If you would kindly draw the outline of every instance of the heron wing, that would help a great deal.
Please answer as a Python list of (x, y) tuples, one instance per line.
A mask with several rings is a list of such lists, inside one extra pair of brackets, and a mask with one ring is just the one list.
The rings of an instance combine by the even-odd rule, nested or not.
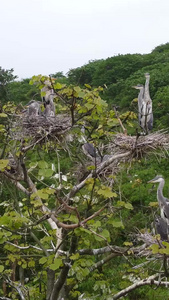
[(156, 230), (157, 234), (160, 234), (162, 240), (168, 240), (169, 227), (167, 223), (164, 219), (160, 218), (159, 219), (155, 221)]
[(166, 202), (168, 203), (164, 204), (163, 209), (163, 213), (165, 218), (168, 219), (169, 222), (169, 202)]

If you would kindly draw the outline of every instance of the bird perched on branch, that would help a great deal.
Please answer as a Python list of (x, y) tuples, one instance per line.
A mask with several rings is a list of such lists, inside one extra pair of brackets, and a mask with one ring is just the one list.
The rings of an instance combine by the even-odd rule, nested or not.
[(80, 138), (80, 142), (83, 143), (82, 148), (83, 151), (85, 155), (91, 159), (91, 160), (97, 162), (95, 163), (100, 163), (101, 161), (101, 156), (98, 152), (98, 150), (94, 147), (92, 143), (87, 142), (87, 140), (85, 136), (85, 126), (83, 125), (81, 129), (82, 134)]

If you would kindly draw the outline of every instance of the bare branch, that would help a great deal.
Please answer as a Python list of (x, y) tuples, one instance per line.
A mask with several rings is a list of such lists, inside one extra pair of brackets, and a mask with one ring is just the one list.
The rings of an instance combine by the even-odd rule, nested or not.
[(6, 283), (7, 283), (13, 288), (17, 291), (21, 299), (21, 300), (25, 300), (25, 297), (21, 289), (22, 287), (22, 285), (21, 284), (17, 284), (13, 282), (8, 278), (5, 278)]
[(128, 151), (127, 152), (115, 155), (113, 155), (107, 160), (99, 165), (99, 166), (95, 171), (94, 169), (94, 173), (92, 172), (81, 182), (77, 185), (75, 185), (66, 197), (67, 202), (71, 197), (72, 197), (81, 189), (84, 187), (88, 179), (93, 177), (93, 175), (97, 175), (106, 167), (110, 165), (113, 161), (117, 159), (120, 160), (120, 159), (128, 156), (132, 154), (130, 153), (132, 152)]
[(153, 275), (149, 277), (139, 281), (126, 288), (122, 290), (118, 293), (113, 296), (112, 299), (113, 300), (119, 299), (120, 298), (124, 296), (130, 292), (141, 286), (148, 285), (155, 285), (159, 286), (162, 285), (167, 287), (169, 286), (169, 282), (159, 281), (157, 281), (153, 280), (159, 276), (158, 272), (157, 274)]
[(90, 272), (92, 272), (96, 269), (100, 267), (109, 261), (113, 258), (117, 256), (121, 256), (120, 255), (119, 253), (112, 253), (106, 257), (95, 264), (90, 268)]

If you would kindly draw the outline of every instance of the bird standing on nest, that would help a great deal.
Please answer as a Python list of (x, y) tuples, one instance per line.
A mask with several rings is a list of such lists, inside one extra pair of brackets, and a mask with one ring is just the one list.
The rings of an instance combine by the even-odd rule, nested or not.
[(26, 113), (26, 117), (27, 116), (30, 118), (35, 118), (41, 115), (42, 114), (41, 109), (41, 102), (33, 100), (32, 100), (26, 105), (27, 107), (27, 109), (22, 112)]
[(153, 118), (152, 105), (152, 101), (150, 97), (149, 89), (149, 85), (150, 77), (149, 73), (146, 73), (145, 75), (146, 79), (145, 86), (139, 84), (135, 86), (134, 85), (133, 88), (141, 90), (140, 91), (138, 95), (138, 114), (139, 124), (142, 129), (143, 129), (145, 134), (149, 134), (147, 133), (152, 130), (153, 126)]
[(56, 95), (50, 81), (48, 80), (47, 80), (43, 83), (45, 83), (45, 86), (41, 89), (41, 93), (45, 93), (46, 94), (42, 96), (42, 100), (44, 104), (45, 109), (43, 113), (44, 116), (47, 117), (54, 117), (55, 115), (55, 106), (53, 101)]

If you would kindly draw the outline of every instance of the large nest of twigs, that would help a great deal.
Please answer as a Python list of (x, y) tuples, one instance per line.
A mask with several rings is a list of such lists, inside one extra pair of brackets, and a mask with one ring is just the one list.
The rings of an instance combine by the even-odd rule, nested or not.
[(113, 139), (106, 147), (107, 154), (108, 153), (114, 154), (117, 153), (124, 153), (127, 151), (131, 151), (133, 157), (141, 158), (145, 155), (151, 152), (157, 153), (160, 149), (160, 153), (166, 155), (166, 154), (169, 149), (169, 135), (166, 130), (162, 130), (143, 136), (140, 135), (136, 136), (130, 136), (122, 134), (116, 134)]
[(13, 137), (15, 138), (20, 137), (18, 138), (25, 137), (31, 137), (35, 139), (36, 140), (43, 136), (48, 135), (48, 137), (58, 137), (64, 134), (69, 131), (72, 126), (71, 123), (71, 117), (66, 114), (59, 114), (54, 117), (37, 116), (35, 117), (24, 116), (18, 117), (16, 121), (12, 124), (15, 125), (10, 128), (14, 127), (16, 131), (13, 131)]
[[(80, 181), (84, 174), (84, 169), (86, 169), (86, 175), (87, 173), (87, 169), (90, 165), (94, 165), (98, 170), (103, 163), (110, 161), (113, 156), (115, 158), (103, 168), (99, 172), (96, 176), (102, 176), (102, 179), (105, 178), (106, 182), (109, 182), (109, 185), (112, 186), (114, 182), (113, 176), (117, 174), (122, 166), (121, 163), (129, 162), (134, 158), (140, 159), (146, 155), (151, 154), (159, 155), (165, 158), (168, 154), (169, 146), (169, 134), (167, 134), (167, 131), (161, 130), (162, 131), (155, 132), (145, 136), (128, 136), (121, 133), (115, 134), (111, 140), (106, 145), (102, 145), (98, 146), (99, 150), (102, 155), (102, 158), (96, 160), (86, 157), (86, 161), (83, 161), (78, 167), (76, 171), (76, 175)], [(88, 170), (88, 175), (90, 172)]]

